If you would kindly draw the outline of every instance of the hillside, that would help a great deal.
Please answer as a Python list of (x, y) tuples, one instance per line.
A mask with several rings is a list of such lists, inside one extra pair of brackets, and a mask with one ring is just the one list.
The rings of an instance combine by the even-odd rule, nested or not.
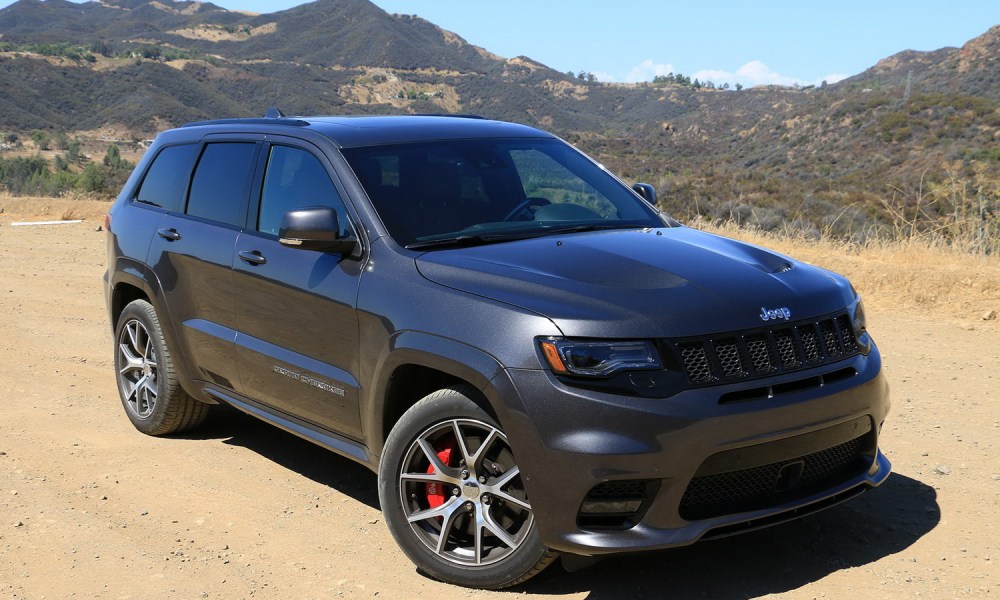
[(1000, 99), (1000, 25), (995, 25), (984, 34), (970, 41), (961, 48), (944, 48), (931, 52), (905, 51), (884, 59), (868, 70), (847, 80), (842, 84), (854, 88), (875, 88), (885, 85), (897, 86), (911, 74), (912, 85), (931, 91), (985, 97), (995, 100)]
[[(146, 137), (166, 125), (222, 115), (255, 116), (264, 107), (279, 104), (289, 114), (364, 112), (435, 112), (476, 111), (500, 118), (549, 123), (563, 130), (597, 128), (602, 119), (602, 100), (580, 112), (578, 105), (588, 88), (527, 58), (501, 59), (424, 20), (403, 15), (388, 15), (366, 0), (322, 0), (277, 13), (254, 16), (222, 10), (208, 3), (119, 0), (79, 5), (63, 1), (21, 0), (0, 12), (0, 40), (9, 47), (0, 64), (0, 83), (17, 93), (1, 101), (0, 108), (12, 107), (2, 126), (13, 129), (62, 128), (85, 130), (109, 124), (121, 125)], [(41, 44), (78, 46), (85, 55), (77, 61), (42, 55)]]
[[(366, 0), (322, 0), (262, 16), (230, 11), (206, 2), (115, 0), (77, 4), (61, 0), (21, 0), (0, 11), (0, 128), (24, 141), (32, 130), (65, 131), (85, 139), (113, 130), (117, 139), (147, 139), (163, 128), (198, 119), (259, 115), (266, 106), (280, 106), (287, 114), (464, 112), (532, 124), (552, 130), (595, 155), (626, 178), (648, 180), (660, 188), (665, 209), (682, 218), (733, 219), (771, 229), (789, 227), (815, 235), (832, 234), (855, 237), (939, 229), (943, 219), (967, 219), (972, 200), (991, 207), (1000, 203), (1000, 191), (986, 198), (974, 178), (993, 183), (1000, 177), (1000, 68), (1000, 25), (959, 48), (901, 52), (836, 85), (801, 89), (769, 87), (729, 92), (675, 84), (607, 84), (562, 74), (526, 57), (502, 58), (418, 17), (388, 14)], [(982, 224), (991, 239), (997, 233), (995, 211)]]

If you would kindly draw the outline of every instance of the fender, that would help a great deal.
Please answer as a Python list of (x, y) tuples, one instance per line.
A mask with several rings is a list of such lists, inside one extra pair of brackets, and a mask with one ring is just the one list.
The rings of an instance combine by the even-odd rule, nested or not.
[(361, 409), (363, 431), (376, 466), (385, 442), (383, 434), (385, 399), (392, 374), (402, 365), (416, 365), (431, 368), (464, 380), (483, 392), (486, 397), (491, 400), (491, 406), (501, 419), (506, 411), (494, 401), (498, 395), (486, 392), (490, 382), (504, 368), (496, 358), (482, 350), (453, 339), (429, 333), (409, 330), (403, 330), (390, 337), (380, 356), (374, 372), (377, 378), (373, 381), (368, 393), (363, 396)]

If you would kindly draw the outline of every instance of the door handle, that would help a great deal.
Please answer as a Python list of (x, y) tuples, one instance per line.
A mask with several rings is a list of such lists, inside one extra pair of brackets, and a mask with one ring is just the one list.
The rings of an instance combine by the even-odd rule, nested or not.
[(240, 251), (238, 255), (240, 259), (254, 265), (261, 265), (266, 263), (267, 259), (256, 250), (252, 251), (244, 250), (245, 251)]
[(181, 239), (181, 236), (175, 229), (171, 228), (170, 229), (162, 228), (157, 231), (157, 234), (161, 237), (169, 241), (176, 241)]

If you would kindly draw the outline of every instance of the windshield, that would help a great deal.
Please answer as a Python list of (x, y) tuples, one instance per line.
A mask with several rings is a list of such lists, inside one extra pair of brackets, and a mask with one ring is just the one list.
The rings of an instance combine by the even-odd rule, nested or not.
[(608, 173), (566, 143), (552, 139), (502, 139), (498, 138), (404, 144), (346, 149), (342, 152), (358, 177), (391, 236), (401, 245), (415, 248), (504, 241), (567, 231), (664, 226), (654, 210)]

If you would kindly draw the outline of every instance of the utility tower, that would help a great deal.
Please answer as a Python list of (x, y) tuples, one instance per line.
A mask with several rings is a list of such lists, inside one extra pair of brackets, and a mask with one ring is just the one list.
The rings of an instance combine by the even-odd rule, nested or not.
[(912, 69), (908, 71), (907, 75), (905, 88), (903, 98), (904, 103), (908, 102), (911, 93), (912, 79)]

